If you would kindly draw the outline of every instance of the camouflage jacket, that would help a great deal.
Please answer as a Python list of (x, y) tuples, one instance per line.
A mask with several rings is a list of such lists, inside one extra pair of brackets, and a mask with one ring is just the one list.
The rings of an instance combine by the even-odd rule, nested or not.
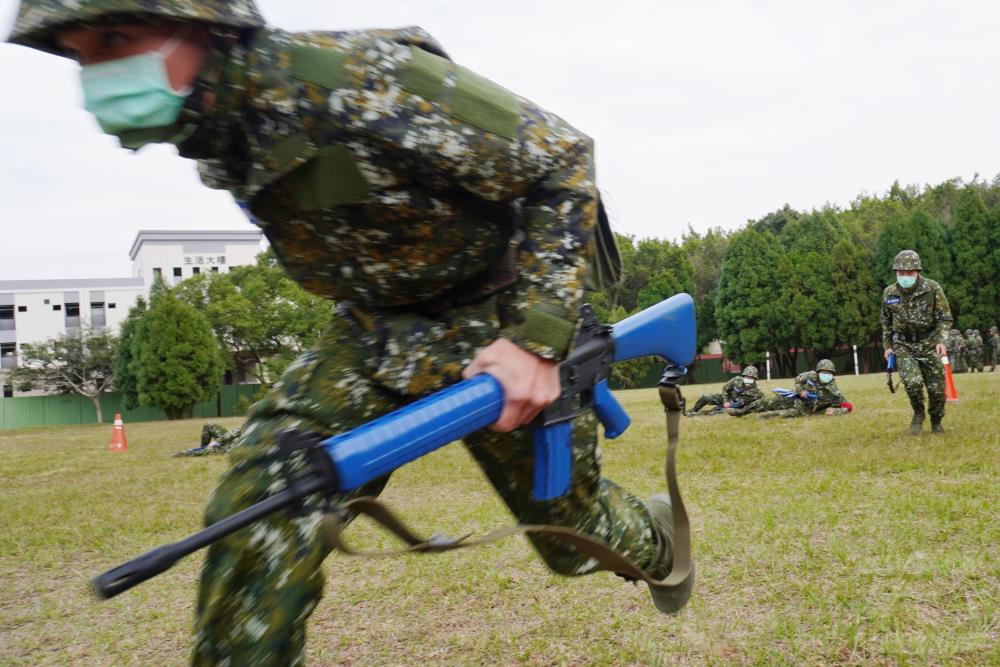
[(965, 349), (971, 354), (981, 354), (983, 351), (983, 340), (976, 332), (971, 335), (966, 337), (964, 340)]
[(816, 398), (812, 405), (816, 410), (830, 407), (839, 408), (841, 403), (847, 401), (837, 385), (835, 379), (828, 383), (824, 384), (820, 382), (818, 373), (814, 371), (807, 371), (795, 377), (795, 392), (805, 391), (815, 393)]
[(899, 352), (918, 351), (925, 352), (938, 343), (944, 344), (951, 328), (952, 317), (949, 305), (942, 288), (934, 281), (920, 276), (915, 286), (910, 291), (902, 290), (896, 282), (884, 289), (880, 314), (883, 348), (895, 348)]
[[(387, 355), (400, 357), (382, 371), (386, 383), (402, 391), (426, 391), (441, 382), (417, 387), (411, 381), (416, 370), (401, 357), (437, 359), (475, 328), (493, 329), (473, 342), (473, 347), (500, 335), (544, 357), (559, 360), (568, 352), (585, 286), (589, 284), (598, 206), (591, 140), (559, 118), (449, 60), (439, 45), (420, 29), (292, 34), (271, 28), (256, 31), (247, 45), (227, 53), (214, 110), (179, 148), (182, 155), (198, 159), (201, 176), (208, 186), (229, 190), (261, 226), (287, 271), (308, 290), (335, 299), (383, 339)], [(453, 380), (473, 352), (466, 350), (439, 372)], [(489, 296), (498, 302), (487, 307), (475, 306)]]
[(1000, 354), (1000, 334), (992, 334), (989, 338), (987, 342), (988, 347), (990, 348), (994, 356), (995, 361), (999, 352)]
[(963, 337), (959, 334), (949, 334), (946, 339), (946, 348), (947, 346), (949, 356), (960, 357), (965, 349), (965, 345)]
[(729, 380), (722, 388), (722, 393), (726, 401), (735, 404), (739, 404), (738, 407), (745, 408), (763, 399), (764, 395), (758, 386), (756, 382), (752, 385), (746, 385), (743, 381), (742, 376), (738, 376)]

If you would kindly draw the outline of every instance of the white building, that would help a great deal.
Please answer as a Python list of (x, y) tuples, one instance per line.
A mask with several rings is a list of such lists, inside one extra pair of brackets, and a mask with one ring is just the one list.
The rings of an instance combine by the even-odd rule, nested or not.
[(143, 231), (138, 233), (130, 251), (133, 278), (0, 281), (0, 387), (3, 397), (13, 397), (14, 389), (6, 380), (4, 371), (16, 366), (21, 345), (45, 341), (84, 325), (117, 329), (139, 297), (147, 295), (156, 275), (160, 275), (169, 286), (202, 272), (226, 272), (233, 266), (252, 264), (261, 249), (262, 232), (255, 230), (243, 231)]

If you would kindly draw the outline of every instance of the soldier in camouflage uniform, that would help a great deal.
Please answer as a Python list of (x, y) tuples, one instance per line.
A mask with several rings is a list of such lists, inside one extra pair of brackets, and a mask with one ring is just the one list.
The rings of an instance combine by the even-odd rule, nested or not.
[[(742, 416), (760, 409), (765, 397), (757, 385), (759, 374), (756, 367), (747, 365), (743, 370), (742, 374), (729, 380), (723, 387), (721, 393), (705, 393), (696, 402), (691, 411), (687, 412), (687, 416), (693, 416), (701, 414), (720, 414), (724, 412), (733, 416)], [(698, 412), (706, 405), (716, 406), (714, 410), (707, 413)]]
[(241, 429), (228, 430), (216, 423), (206, 423), (202, 429), (200, 446), (176, 453), (174, 457), (194, 457), (229, 453), (241, 434)]
[(923, 392), (925, 388), (933, 433), (944, 433), (942, 422), (945, 411), (945, 388), (944, 371), (941, 357), (947, 354), (945, 339), (952, 322), (950, 307), (940, 284), (921, 275), (922, 268), (919, 255), (911, 250), (903, 250), (895, 257), (893, 266), (898, 281), (884, 289), (880, 314), (882, 338), (886, 359), (895, 352), (897, 366), (913, 410), (910, 428), (911, 434), (920, 434), (925, 417)]
[(967, 353), (967, 364), (969, 372), (984, 372), (984, 349), (983, 340), (978, 330), (970, 328), (965, 331), (965, 346)]
[(964, 339), (958, 329), (952, 329), (946, 340), (946, 348), (953, 372), (958, 373), (965, 372), (965, 352)]
[(833, 416), (845, 414), (853, 410), (853, 405), (848, 402), (836, 383), (834, 365), (830, 359), (821, 359), (814, 370), (801, 373), (796, 377), (794, 382), (796, 397), (788, 397), (778, 396), (764, 400), (760, 411), (762, 419), (775, 418), (796, 418), (819, 414)]
[[(420, 29), (290, 33), (266, 25), (251, 0), (23, 0), (10, 41), (81, 60), (85, 102), (104, 130), (132, 149), (154, 142), (174, 143), (182, 156), (195, 159), (206, 185), (228, 190), (261, 226), (287, 271), (307, 289), (337, 301), (337, 314), (317, 348), (295, 361), (268, 397), (254, 406), (223, 478), (210, 499), (205, 519), (210, 524), (284, 488), (283, 470), (305, 464), (299, 455), (289, 459), (277, 446), (278, 433), (293, 427), (333, 436), (468, 376), (488, 371), (504, 387), (505, 405), (496, 425), (465, 440), (470, 452), (519, 521), (565, 525), (603, 541), (658, 578), (671, 571), (672, 555), (669, 499), (656, 495), (647, 505), (601, 475), (594, 415), (584, 413), (573, 422), (573, 477), (569, 494), (550, 502), (531, 499), (533, 441), (526, 424), (559, 394), (557, 363), (569, 352), (585, 288), (599, 286), (613, 266), (613, 240), (598, 199), (591, 140), (558, 117), (452, 62), (438, 43)], [(211, 546), (205, 560), (197, 606), (195, 664), (302, 664), (306, 621), (321, 596), (327, 545), (319, 531), (327, 501), (312, 495), (297, 516), (279, 512)], [(531, 542), (551, 569), (570, 576), (594, 572), (600, 566), (567, 545), (542, 535)], [(682, 607), (688, 596), (650, 587), (657, 609), (670, 612)], [(351, 494), (336, 494), (331, 502), (380, 493), (388, 479), (380, 479)]]
[(995, 372), (1000, 361), (1000, 333), (997, 326), (993, 326), (990, 330), (990, 335), (987, 343), (991, 358), (991, 372)]

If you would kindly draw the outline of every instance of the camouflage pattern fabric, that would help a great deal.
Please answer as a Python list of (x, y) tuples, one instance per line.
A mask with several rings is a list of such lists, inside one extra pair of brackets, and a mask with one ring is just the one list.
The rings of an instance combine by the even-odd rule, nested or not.
[(961, 335), (957, 330), (952, 329), (946, 340), (946, 347), (948, 351), (949, 361), (952, 367), (953, 373), (961, 373), (965, 371), (964, 352), (964, 340)]
[[(287, 272), (309, 290), (338, 301), (337, 315), (318, 347), (293, 364), (269, 397), (255, 406), (230, 457), (232, 465), (209, 500), (205, 521), (210, 524), (281, 489), (284, 484), (275, 435), (284, 428), (305, 428), (332, 436), (454, 382), (476, 353), (501, 336), (545, 358), (561, 361), (569, 350), (585, 288), (595, 284), (595, 225), (599, 214), (592, 141), (563, 120), (449, 60), (440, 45), (420, 29), (292, 34), (264, 27), (235, 39), (223, 30), (213, 33), (212, 52), (178, 120), (178, 152), (196, 161), (205, 184), (229, 191), (262, 228)], [(321, 563), (329, 550), (320, 528), (327, 503), (313, 496), (296, 517), (281, 512), (210, 547), (203, 569), (196, 620), (195, 664), (301, 664), (306, 621), (322, 593)], [(568, 496), (541, 504), (530, 500), (534, 446), (528, 429), (504, 435), (483, 431), (465, 443), (514, 514), (524, 522), (566, 525), (604, 541), (642, 567), (653, 566), (659, 552), (645, 504), (601, 476), (594, 415), (586, 414), (574, 421), (574, 476)], [(554, 571), (575, 575), (593, 572), (595, 564), (564, 545), (537, 537), (534, 546)], [(100, 3), (49, 3), (52, 17)], [(381, 479), (354, 494), (376, 495), (387, 481)]]
[[(312, 495), (297, 516), (279, 512), (209, 547), (203, 570), (197, 608), (195, 665), (241, 665), (302, 664), (306, 620), (318, 602), (324, 585), (321, 564), (330, 551), (322, 529), (327, 502)], [(378, 367), (385, 342), (376, 332), (358, 336), (358, 326), (350, 313), (343, 309), (323, 337), (317, 350), (302, 356), (288, 370), (269, 396), (253, 407), (240, 445), (230, 454), (231, 466), (210, 498), (204, 521), (210, 524), (283, 488), (282, 455), (275, 444), (276, 433), (286, 428), (306, 429), (330, 435), (350, 429), (405, 404), (409, 400), (376, 381), (372, 371)], [(508, 435), (482, 431), (467, 439), (465, 445), (515, 515), (523, 523), (553, 523), (572, 527), (598, 538), (646, 568), (654, 564), (659, 551), (644, 504), (601, 475), (595, 416), (588, 412), (574, 421), (572, 488), (565, 497), (540, 503), (532, 500), (533, 444), (530, 429), (520, 429)], [(531, 541), (548, 566), (560, 574), (579, 575), (593, 572), (596, 563), (554, 540), (538, 537)], [(360, 495), (378, 495), (388, 480), (382, 478), (351, 494), (337, 494), (327, 501), (335, 504)], [(477, 347), (491, 339), (496, 331), (483, 330), (469, 340)], [(288, 468), (293, 471), (304, 464), (294, 457)]]
[[(737, 376), (729, 380), (723, 387), (721, 393), (705, 393), (696, 402), (689, 414), (691, 416), (702, 414), (721, 414), (725, 403), (733, 404), (725, 413), (734, 416), (740, 416), (760, 410), (765, 397), (757, 384), (746, 385), (743, 380), (743, 376)], [(700, 413), (701, 409), (707, 405), (716, 406), (716, 410), (705, 413)]]
[(984, 346), (983, 341), (978, 331), (974, 331), (969, 335), (965, 337), (965, 344), (968, 372), (983, 372), (985, 363), (984, 360)]
[(21, 0), (15, 24), (7, 41), (59, 55), (64, 55), (54, 39), (60, 32), (82, 25), (135, 22), (139, 19), (149, 21), (175, 20), (180, 21), (194, 21), (240, 28), (261, 27), (264, 21), (252, 0), (76, 0), (69, 2), (62, 0)]
[[(429, 363), (452, 346), (436, 323), (441, 306), (454, 305), (495, 293), (514, 280), (514, 290), (503, 290), (499, 307), (506, 322), (502, 336), (546, 358), (564, 358), (586, 285), (592, 280), (593, 234), (597, 205), (591, 140), (555, 116), (436, 54), (442, 49), (418, 28), (394, 33), (290, 33), (261, 30), (247, 49), (234, 48), (224, 69), (219, 106), (197, 133), (178, 147), (182, 155), (197, 158), (206, 184), (228, 189), (250, 208), (288, 272), (308, 290), (348, 303), (383, 328), (396, 344), (387, 354), (382, 376), (399, 391), (416, 395), (428, 391), (427, 373), (415, 373), (414, 363)], [(247, 133), (246, 152), (213, 149), (212, 140), (236, 127)], [(514, 243), (517, 251), (507, 280), (493, 280), (491, 274)], [(481, 282), (480, 293), (455, 295), (456, 286)], [(455, 375), (444, 370), (439, 379)]]
[(933, 422), (940, 422), (945, 413), (945, 390), (943, 364), (935, 352), (935, 344), (944, 344), (952, 322), (950, 307), (942, 288), (934, 281), (920, 276), (912, 289), (906, 292), (895, 283), (884, 289), (880, 314), (883, 348), (894, 350), (901, 379), (915, 414), (924, 414), (923, 392), (926, 388), (929, 412)]
[[(265, 28), (226, 52), (219, 69), (206, 73), (206, 87), (216, 75), (216, 106), (209, 112), (192, 99), (184, 123), (196, 118), (197, 130), (178, 147), (183, 156), (196, 158), (205, 184), (228, 190), (252, 212), (287, 271), (308, 290), (338, 300), (337, 316), (317, 350), (294, 363), (271, 396), (255, 407), (231, 456), (232, 465), (208, 504), (207, 523), (237, 511), (282, 487), (275, 437), (282, 428), (297, 427), (334, 435), (454, 382), (477, 352), (501, 336), (545, 358), (561, 360), (568, 351), (586, 285), (591, 284), (597, 202), (592, 141), (557, 117), (448, 60), (431, 36), (413, 27), (399, 31), (291, 34)], [(198, 603), (195, 664), (301, 663), (305, 621), (322, 593), (321, 563), (329, 550), (319, 529), (324, 504), (314, 497), (296, 519), (281, 513), (213, 546), (206, 557)], [(534, 444), (527, 428), (505, 436), (483, 431), (465, 443), (518, 520), (570, 526), (604, 541), (645, 568), (653, 565), (659, 551), (644, 504), (601, 476), (593, 415), (584, 415), (574, 423), (574, 479), (569, 495), (540, 504), (530, 500)], [(587, 574), (597, 566), (567, 547), (540, 537), (532, 542), (551, 569), (564, 574)], [(382, 479), (357, 493), (375, 496), (386, 482)]]
[(828, 409), (832, 410), (832, 415), (841, 415), (850, 412), (847, 408), (841, 407), (841, 403), (848, 402), (834, 380), (825, 384), (820, 382), (818, 373), (814, 371), (806, 371), (795, 378), (794, 384), (796, 393), (804, 391), (816, 394), (816, 399), (787, 398), (779, 396), (764, 399), (763, 403), (760, 409), (761, 418), (795, 418), (809, 416), (815, 414), (825, 414)]
[(241, 434), (241, 429), (228, 430), (216, 423), (208, 423), (203, 426), (201, 437), (200, 447), (193, 448), (174, 454), (175, 457), (195, 457), (228, 453), (236, 443)]

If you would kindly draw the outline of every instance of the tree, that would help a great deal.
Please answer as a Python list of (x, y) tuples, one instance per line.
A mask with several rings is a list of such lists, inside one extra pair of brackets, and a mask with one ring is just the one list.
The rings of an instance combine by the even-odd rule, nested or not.
[(952, 245), (954, 252), (954, 269), (948, 295), (956, 315), (959, 328), (979, 328), (994, 323), (1000, 313), (1000, 287), (997, 283), (1000, 272), (1000, 243), (996, 229), (996, 218), (990, 216), (978, 188), (968, 187), (960, 191), (957, 200), (955, 214), (955, 223), (952, 234)]
[(885, 285), (895, 281), (895, 274), (892, 268), (893, 260), (898, 252), (908, 249), (916, 251), (920, 255), (924, 274), (947, 285), (951, 272), (952, 261), (944, 227), (928, 213), (926, 209), (918, 208), (909, 213), (888, 220), (878, 236), (875, 252), (873, 258), (873, 270), (878, 283)]
[(177, 289), (178, 297), (205, 314), (218, 338), (227, 349), (235, 363), (251, 362), (259, 380), (266, 384), (275, 381), (294, 358), (316, 343), (330, 317), (331, 302), (304, 290), (288, 277), (278, 263), (272, 250), (260, 254), (255, 265), (237, 267), (225, 274), (202, 274), (184, 281)]
[(142, 318), (148, 308), (145, 300), (141, 295), (129, 312), (127, 318), (122, 324), (120, 329), (119, 340), (113, 362), (113, 371), (115, 379), (115, 390), (123, 395), (125, 407), (131, 409), (139, 406), (138, 385), (138, 370), (136, 360), (134, 342), (142, 323)]
[(78, 394), (89, 398), (94, 405), (98, 424), (104, 424), (100, 398), (103, 394), (111, 390), (113, 378), (113, 363), (117, 341), (114, 335), (105, 329), (85, 327), (39, 344), (25, 344), (21, 346), (21, 364), (10, 373), (11, 381), (23, 391), (39, 388), (66, 394)]
[(783, 302), (783, 290), (785, 257), (783, 248), (773, 234), (748, 228), (731, 237), (721, 269), (714, 307), (716, 322), (728, 356), (745, 364), (762, 361), (767, 350), (777, 350), (779, 364), (794, 369), (795, 346), (788, 339), (787, 312)]
[(729, 241), (729, 235), (720, 228), (709, 229), (704, 235), (700, 235), (689, 227), (688, 231), (683, 237), (682, 246), (692, 266), (694, 291), (693, 296), (695, 302), (698, 332), (698, 349), (702, 349), (706, 345), (719, 337), (714, 314), (714, 301), (722, 264)]
[(150, 306), (133, 332), (131, 365), (136, 369), (136, 381), (140, 405), (161, 407), (169, 419), (190, 418), (196, 403), (209, 398), (218, 391), (223, 370), (219, 347), (206, 317), (194, 308), (180, 301), (172, 291), (166, 291), (152, 296)]

